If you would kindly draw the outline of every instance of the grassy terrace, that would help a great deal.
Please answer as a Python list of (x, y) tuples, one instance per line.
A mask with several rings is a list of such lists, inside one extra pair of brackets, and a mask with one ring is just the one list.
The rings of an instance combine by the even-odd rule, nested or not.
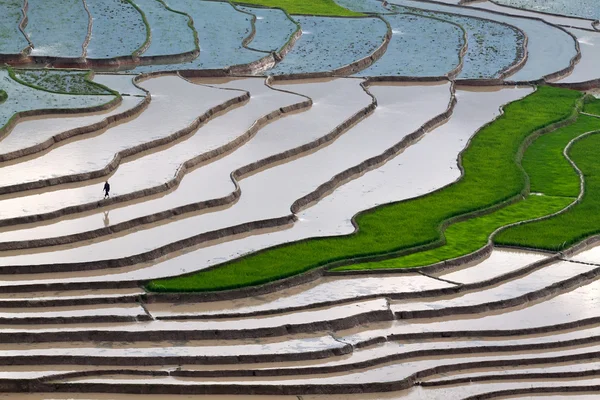
[[(525, 224), (507, 229), (499, 234), (495, 239), (495, 243), (501, 245), (507, 245), (558, 251), (563, 250), (584, 239), (600, 233), (600, 186), (600, 167), (598, 163), (597, 150), (600, 145), (600, 136), (597, 132), (584, 137), (574, 143), (569, 152), (571, 158), (584, 174), (585, 192), (582, 201), (564, 213), (545, 220)], [(593, 122), (590, 131), (595, 130), (600, 131), (600, 119), (586, 117)], [(564, 137), (564, 141), (574, 140), (576, 136)]]
[(38, 90), (42, 90), (54, 93), (63, 94), (90, 95), (117, 95), (119, 94), (106, 87), (90, 80), (91, 71), (61, 70), (40, 69), (38, 70), (26, 70), (9, 68), (9, 74), (13, 79), (22, 84)]
[(236, 4), (255, 5), (270, 7), (276, 7), (284, 9), (290, 14), (312, 15), (321, 16), (360, 16), (364, 14), (351, 11), (338, 5), (332, 0), (305, 0), (301, 1), (295, 0), (244, 0), (239, 2), (235, 2)]
[(574, 201), (580, 193), (580, 180), (575, 170), (562, 153), (564, 149), (572, 139), (586, 133), (600, 128), (600, 119), (584, 116), (580, 116), (575, 123), (539, 137), (528, 147), (523, 158), (522, 164), (530, 179), (531, 194), (524, 200), (486, 215), (451, 225), (444, 233), (447, 244), (434, 249), (380, 262), (358, 264), (339, 268), (335, 270), (387, 269), (415, 267), (429, 265), (469, 254), (485, 246), (493, 232), (507, 225), (541, 217), (561, 211)]
[(595, 115), (600, 116), (600, 100), (597, 99), (592, 101), (588, 102), (584, 105), (584, 112)]
[[(174, 278), (152, 281), (147, 288), (156, 291), (200, 291), (221, 290), (259, 284), (291, 276), (340, 260), (415, 250), (417, 246), (442, 244), (441, 225), (451, 218), (483, 210), (503, 202), (516, 198), (527, 191), (527, 177), (518, 162), (519, 155), (525, 142), (535, 131), (571, 117), (581, 96), (579, 92), (542, 86), (537, 92), (505, 107), (505, 114), (479, 131), (461, 158), (466, 173), (458, 182), (423, 197), (382, 206), (360, 214), (355, 218), (360, 228), (356, 233), (347, 236), (311, 239), (288, 244), (258, 252), (208, 270)], [(545, 204), (545, 200), (524, 202), (527, 206), (538, 207), (545, 213), (567, 204), (559, 198)]]

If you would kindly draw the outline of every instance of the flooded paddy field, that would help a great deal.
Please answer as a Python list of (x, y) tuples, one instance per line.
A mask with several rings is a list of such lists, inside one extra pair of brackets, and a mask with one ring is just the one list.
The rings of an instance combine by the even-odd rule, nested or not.
[[(593, 2), (502, 0), (469, 2), (413, 0), (338, 0), (318, 3), (263, 0), (230, 3), (204, 0), (0, 1), (0, 353), (0, 399), (31, 400), (225, 400), (560, 399), (591, 400), (600, 396), (600, 315), (598, 311), (600, 260), (595, 215), (582, 216), (582, 207), (593, 210), (599, 188), (594, 167), (600, 119), (598, 52), (600, 12)], [(518, 211), (522, 227), (565, 221), (558, 232), (528, 230), (538, 241), (496, 242), (496, 235), (513, 227), (506, 224), (479, 236), (477, 223), (531, 198), (548, 201), (565, 192), (559, 207), (546, 212)], [(388, 261), (408, 255), (417, 256), (453, 245), (457, 254), (410, 269)], [(450, 225), (473, 222), (474, 229), (456, 238)], [(547, 245), (560, 232), (564, 244)]]

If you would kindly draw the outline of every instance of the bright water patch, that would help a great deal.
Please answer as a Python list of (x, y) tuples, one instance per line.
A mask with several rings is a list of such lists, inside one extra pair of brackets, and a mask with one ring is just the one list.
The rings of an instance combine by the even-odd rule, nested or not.
[(5, 54), (17, 54), (27, 47), (28, 43), (18, 27), (18, 25), (22, 18), (21, 8), (23, 3), (19, 0), (0, 0), (0, 53)]
[(87, 54), (89, 58), (99, 59), (130, 55), (143, 45), (146, 39), (146, 28), (143, 22), (141, 14), (130, 4), (123, 0), (91, 0), (86, 2), (93, 19), (92, 37), (88, 46), (88, 50)]
[(330, 71), (346, 65), (368, 56), (383, 43), (387, 30), (387, 26), (382, 20), (375, 18), (338, 18), (297, 16), (296, 20), (302, 25), (303, 34), (291, 52), (273, 69), (267, 72), (272, 75), (299, 73)]
[(160, 70), (195, 69), (204, 69), (225, 68), (229, 66), (249, 63), (266, 56), (266, 53), (249, 50), (242, 46), (243, 40), (251, 34), (251, 16), (237, 11), (229, 3), (197, 0), (166, 0), (167, 5), (172, 9), (184, 12), (191, 16), (199, 36), (200, 48), (200, 56), (189, 62), (177, 64), (143, 66), (136, 68), (131, 72), (146, 72)]
[(336, 3), (345, 8), (356, 12), (369, 13), (389, 13), (390, 11), (384, 7), (381, 1), (375, 0), (335, 0)]
[(34, 46), (31, 55), (76, 58), (83, 57), (83, 44), (87, 35), (89, 18), (81, 0), (48, 1), (44, 0), (28, 0), (29, 7), (27, 12), (28, 22), (25, 30)]
[(425, 17), (413, 15), (400, 14), (384, 16), (386, 20), (391, 24), (393, 35), (385, 55), (370, 67), (358, 73), (359, 76), (443, 76), (455, 68), (459, 63), (459, 51), (464, 44), (463, 33), (459, 26), (442, 21)]
[(49, 91), (72, 94), (93, 94), (106, 95), (111, 93), (102, 87), (88, 81), (86, 79), (87, 72), (62, 70), (52, 70), (45, 69), (41, 70), (16, 70), (15, 75), (18, 79), (27, 83)]
[(189, 20), (187, 16), (168, 10), (162, 3), (157, 0), (132, 0), (144, 13), (151, 27), (152, 37), (150, 47), (142, 54), (145, 56), (155, 56), (177, 54), (195, 51), (194, 32), (188, 24)]
[(276, 51), (280, 49), (285, 45), (297, 28), (297, 27), (286, 15), (283, 11), (276, 9), (241, 7), (237, 7), (241, 10), (254, 14), (257, 18), (255, 23), (256, 29), (256, 34), (252, 41), (247, 46), (258, 50), (267, 51)]
[(495, 0), (498, 4), (516, 7), (535, 11), (579, 17), (590, 19), (600, 19), (600, 2), (597, 0)]
[(567, 33), (543, 22), (531, 19), (495, 14), (469, 7), (460, 7), (410, 0), (393, 0), (394, 4), (414, 8), (424, 9), (430, 11), (458, 14), (462, 16), (485, 18), (512, 25), (525, 33), (528, 37), (528, 60), (524, 67), (509, 78), (512, 80), (525, 81), (535, 80), (568, 67), (571, 61), (577, 54), (574, 39)]
[(422, 10), (403, 7), (394, 7), (401, 12), (411, 12), (426, 16), (438, 18), (455, 23), (461, 26), (467, 31), (468, 43), (468, 48), (464, 58), (463, 70), (457, 77), (462, 79), (485, 78), (496, 78), (516, 61), (522, 57), (525, 51), (523, 46), (525, 38), (522, 32), (513, 27), (493, 21), (479, 18), (436, 12), (427, 12)]
[[(98, 95), (69, 95), (57, 94), (34, 89), (28, 86), (20, 84), (10, 77), (7, 70), (0, 70), (0, 90), (4, 90), (8, 95), (8, 99), (4, 102), (0, 108), (0, 128), (4, 126), (11, 118), (16, 113), (28, 110), (51, 109), (82, 108), (101, 105), (110, 101), (113, 97)], [(2, 148), (2, 144), (0, 141), (0, 152)]]

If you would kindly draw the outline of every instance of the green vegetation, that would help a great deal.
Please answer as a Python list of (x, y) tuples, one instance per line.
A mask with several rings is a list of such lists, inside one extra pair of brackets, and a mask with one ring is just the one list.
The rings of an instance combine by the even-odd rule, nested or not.
[[(564, 213), (544, 220), (525, 224), (507, 229), (495, 237), (495, 243), (501, 245), (507, 245), (556, 251), (563, 250), (588, 237), (600, 233), (600, 175), (600, 165), (597, 152), (600, 145), (600, 135), (595, 133), (585, 137), (574, 143), (568, 154), (584, 175), (585, 187), (585, 193), (580, 203)], [(596, 119), (595, 129), (600, 130), (600, 120)]]
[(39, 70), (16, 70), (11, 68), (9, 71), (10, 76), (15, 80), (24, 85), (29, 86), (35, 89), (42, 90), (54, 93), (64, 94), (87, 95), (119, 95), (117, 93), (104, 86), (89, 80), (91, 71), (78, 71), (41, 69)]
[[(395, 254), (419, 250), (419, 246), (434, 246), (442, 243), (440, 227), (454, 217), (465, 216), (516, 198), (527, 191), (527, 177), (517, 161), (527, 138), (538, 130), (575, 115), (575, 108), (581, 97), (581, 93), (574, 91), (549, 87), (540, 87), (538, 91), (505, 107), (505, 114), (479, 131), (463, 154), (462, 161), (465, 172), (463, 178), (454, 184), (423, 197), (382, 206), (357, 215), (356, 221), (361, 229), (349, 236), (310, 239), (280, 246), (255, 253), (231, 262), (189, 275), (154, 281), (148, 285), (148, 289), (158, 291), (198, 291), (219, 290), (259, 284), (290, 276), (337, 261), (383, 254)], [(551, 200), (545, 210), (558, 205), (559, 201)]]
[(564, 150), (571, 140), (585, 133), (600, 129), (600, 120), (592, 117), (580, 115), (575, 123), (557, 130), (549, 134), (541, 136), (532, 143), (525, 153), (522, 164), (530, 177), (532, 193), (541, 193), (547, 196), (560, 196), (576, 198), (580, 193), (580, 180), (574, 168), (564, 156)]
[(533, 195), (523, 201), (513, 204), (487, 215), (451, 225), (445, 232), (446, 244), (433, 249), (383, 261), (356, 264), (333, 269), (333, 271), (379, 269), (389, 269), (419, 267), (433, 264), (463, 256), (480, 249), (486, 245), (491, 234), (497, 229), (509, 224), (553, 214), (563, 209), (573, 202), (572, 198)]
[(591, 98), (589, 101), (588, 100), (584, 106), (584, 107), (583, 111), (587, 113), (595, 115), (600, 116), (600, 99), (595, 99)]
[(7, 100), (8, 96), (6, 92), (2, 90), (0, 90), (0, 104), (1, 104)]
[(147, 19), (145, 14), (141, 8), (136, 5), (133, 1), (129, 0), (124, 0), (129, 4), (139, 13), (145, 26), (146, 30), (146, 38), (144, 42), (138, 49), (134, 51), (132, 55), (136, 57), (140, 56), (147, 48), (150, 44), (151, 38), (151, 27)]
[(310, 15), (321, 16), (361, 16), (363, 14), (348, 10), (338, 5), (332, 0), (306, 0), (302, 1), (294, 0), (244, 0), (240, 2), (234, 2), (237, 4), (250, 6), (255, 5), (269, 7), (275, 7), (284, 9), (290, 14)]
[(429, 265), (469, 254), (486, 245), (491, 234), (498, 229), (506, 225), (550, 215), (564, 209), (576, 199), (580, 192), (580, 180), (575, 170), (563, 154), (563, 150), (572, 139), (592, 130), (600, 129), (600, 120), (592, 117), (580, 116), (575, 123), (539, 137), (528, 147), (521, 163), (530, 178), (531, 192), (537, 194), (528, 196), (525, 201), (514, 204), (489, 214), (452, 225), (443, 233), (447, 243), (440, 247), (380, 262), (364, 263), (334, 269), (334, 271), (345, 270), (407, 268)]

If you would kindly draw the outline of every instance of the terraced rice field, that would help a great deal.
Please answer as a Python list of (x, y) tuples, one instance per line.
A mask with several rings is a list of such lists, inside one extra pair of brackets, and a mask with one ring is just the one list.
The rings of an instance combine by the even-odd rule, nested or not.
[(600, 8), (589, 0), (499, 0), (474, 2), (413, 0), (252, 0), (244, 3), (197, 0), (60, 0), (55, 2), (0, 0), (0, 253), (0, 399), (37, 400), (233, 399), (237, 400), (532, 399), (600, 399), (600, 312), (599, 187), (600, 111)]

